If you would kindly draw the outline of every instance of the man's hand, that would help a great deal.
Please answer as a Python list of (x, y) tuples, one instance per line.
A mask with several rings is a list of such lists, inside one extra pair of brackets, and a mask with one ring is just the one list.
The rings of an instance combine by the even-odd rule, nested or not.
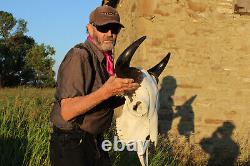
[(114, 76), (111, 76), (105, 83), (102, 87), (102, 88), (104, 92), (106, 97), (108, 98), (112, 96), (119, 95), (121, 95), (125, 93), (131, 92), (137, 89), (140, 85), (138, 83), (134, 83), (134, 81), (133, 79), (123, 78), (118, 78)]
[(67, 121), (75, 117), (85, 113), (91, 109), (105, 100), (111, 97), (116, 95), (120, 95), (125, 93), (134, 91), (135, 90), (139, 87), (139, 83), (134, 83), (134, 79), (130, 79), (116, 78), (115, 76), (111, 76), (102, 87), (95, 91), (87, 95), (70, 98), (62, 99), (61, 102), (61, 115), (63, 119)]

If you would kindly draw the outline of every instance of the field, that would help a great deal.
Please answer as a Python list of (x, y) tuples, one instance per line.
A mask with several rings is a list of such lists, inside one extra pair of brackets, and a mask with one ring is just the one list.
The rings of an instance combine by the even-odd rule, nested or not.
[(20, 165), (49, 165), (49, 155), (48, 151), (49, 133), (48, 113), (50, 112), (50, 108), (53, 100), (53, 89), (24, 89), (20, 88), (18, 89), (1, 89), (0, 94), (0, 151), (2, 155), (0, 157), (0, 165), (11, 165), (15, 166)]
[[(13, 89), (0, 89), (0, 154), (1, 152), (0, 161), (0, 166), (7, 166), (11, 165), (15, 166), (24, 165), (35, 166), (50, 165), (49, 156), (49, 149), (50, 129), (48, 121), (49, 114), (53, 100), (54, 89), (43, 89), (21, 88), (17, 88)], [(185, 143), (184, 139), (177, 138), (173, 136), (167, 137), (160, 137), (160, 139), (157, 147), (150, 146), (149, 155), (149, 159), (150, 165), (154, 166), (173, 165), (171, 166), (186, 165), (206, 165), (207, 159), (208, 156), (200, 150), (198, 146)], [(126, 152), (117, 152), (111, 151), (110, 154), (113, 164), (114, 165), (139, 165), (136, 154)], [(105, 136), (112, 141), (115, 132), (113, 126)], [(239, 165), (249, 165), (249, 157), (244, 160), (238, 160), (236, 164)], [(249, 152), (244, 154), (249, 156)], [(244, 149), (248, 149), (246, 146)]]

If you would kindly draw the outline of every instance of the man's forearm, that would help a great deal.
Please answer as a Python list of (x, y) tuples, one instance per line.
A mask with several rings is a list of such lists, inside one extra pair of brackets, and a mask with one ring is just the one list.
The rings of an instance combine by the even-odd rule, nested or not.
[(70, 120), (75, 117), (85, 113), (108, 98), (108, 94), (104, 91), (105, 90), (101, 88), (96, 91), (91, 93), (91, 94), (84, 96), (82, 96), (71, 98), (62, 99), (61, 104), (61, 115), (63, 119), (67, 121)]
[(89, 95), (76, 97), (72, 98), (62, 99), (61, 102), (61, 115), (63, 119), (67, 121), (72, 119), (73, 118), (85, 113), (90, 110), (97, 105), (101, 103), (105, 100), (113, 96), (122, 94), (125, 92), (133, 91), (139, 87), (139, 83), (134, 83), (134, 79), (118, 78), (114, 77), (116, 76), (111, 76), (105, 83), (103, 86), (94, 92), (90, 93)]

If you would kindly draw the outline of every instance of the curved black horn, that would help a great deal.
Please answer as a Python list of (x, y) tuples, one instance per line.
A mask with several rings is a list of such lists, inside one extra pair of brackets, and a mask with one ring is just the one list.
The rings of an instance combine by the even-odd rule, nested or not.
[(169, 60), (171, 53), (169, 52), (166, 56), (166, 57), (162, 59), (159, 63), (150, 69), (149, 68), (148, 73), (156, 77), (157, 79), (162, 72), (166, 66)]
[(120, 73), (120, 72), (124, 70), (122, 69), (126, 69), (130, 66), (130, 62), (132, 58), (132, 57), (137, 49), (140, 45), (146, 38), (146, 36), (144, 36), (140, 38), (134, 42), (123, 51), (123, 52), (118, 58), (115, 65), (115, 69), (116, 73)]

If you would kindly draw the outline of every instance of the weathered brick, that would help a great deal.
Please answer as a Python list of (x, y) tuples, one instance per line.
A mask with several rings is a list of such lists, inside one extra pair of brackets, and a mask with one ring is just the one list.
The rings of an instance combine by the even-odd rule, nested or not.
[[(212, 134), (220, 125), (229, 120), (235, 125), (234, 132), (245, 137), (249, 127), (248, 123), (250, 120), (250, 76), (249, 78), (250, 69), (249, 65), (250, 59), (250, 33), (249, 29), (250, 25), (250, 16), (241, 16), (232, 14), (233, 4), (231, 0), (214, 0), (204, 1), (200, 0), (180, 1), (177, 4), (176, 1), (158, 0), (151, 1), (137, 0), (132, 0), (128, 1), (121, 1), (122, 5), (118, 6), (118, 10), (121, 15), (121, 20), (126, 28), (122, 30), (118, 38), (117, 45), (115, 52), (116, 57), (133, 41), (143, 35), (147, 36), (145, 42), (139, 47), (137, 52), (131, 63), (132, 66), (140, 66), (147, 69), (156, 63), (168, 52), (172, 53), (169, 64), (160, 77), (159, 86), (161, 97), (162, 110), (159, 114), (160, 123), (162, 128), (178, 133), (178, 126), (180, 123), (180, 117), (171, 119), (164, 109), (168, 109), (172, 108), (175, 113), (176, 107), (184, 104), (189, 100), (191, 96), (197, 95), (196, 99), (189, 105), (184, 107), (193, 111), (193, 121), (196, 141)], [(161, 83), (168, 77), (172, 77), (173, 82)], [(173, 101), (169, 105), (169, 96)], [(142, 7), (150, 6), (149, 10)], [(133, 12), (128, 12), (129, 8)], [(163, 125), (166, 123), (167, 127)]]
[(225, 120), (215, 119), (205, 119), (205, 123), (210, 124), (220, 124)]

